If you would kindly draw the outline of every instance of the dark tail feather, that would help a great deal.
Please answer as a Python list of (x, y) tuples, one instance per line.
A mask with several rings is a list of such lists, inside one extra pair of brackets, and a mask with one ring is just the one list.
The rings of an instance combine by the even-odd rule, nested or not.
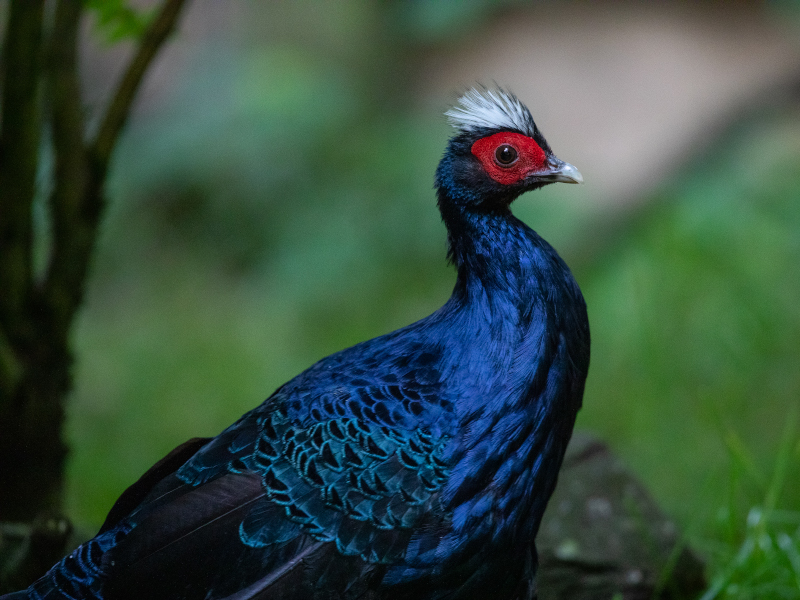
[(221, 600), (249, 600), (259, 598), (261, 593), (271, 587), (282, 578), (301, 565), (307, 557), (319, 549), (323, 545), (322, 541), (309, 546), (295, 557), (284, 565), (279, 569), (271, 573), (244, 589), (243, 589)]
[(99, 533), (103, 533), (116, 525), (125, 517), (135, 510), (161, 480), (178, 469), (212, 438), (193, 438), (178, 446), (149, 469), (139, 480), (124, 491), (111, 508)]

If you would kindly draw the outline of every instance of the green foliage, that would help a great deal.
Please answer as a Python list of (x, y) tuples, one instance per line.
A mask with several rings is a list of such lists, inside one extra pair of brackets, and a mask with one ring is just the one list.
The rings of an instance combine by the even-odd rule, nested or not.
[[(768, 598), (781, 598), (794, 599), (800, 597), (800, 510), (776, 509), (789, 473), (797, 473), (800, 468), (800, 432), (798, 428), (798, 409), (793, 405), (789, 413), (771, 481), (763, 496), (747, 513), (744, 533), (740, 531), (740, 512), (734, 497), (718, 514), (718, 524), (720, 531), (716, 543), (709, 544), (708, 552), (713, 561), (714, 579), (701, 600), (728, 599), (746, 600)], [(753, 459), (739, 446), (731, 452), (734, 463), (731, 490), (735, 493), (739, 489), (737, 473), (761, 483), (760, 473), (753, 470)]]
[(737, 552), (729, 558), (714, 579), (709, 590), (702, 596), (701, 600), (726, 599), (748, 600), (773, 599), (797, 599), (800, 595), (800, 512), (779, 511), (765, 513), (758, 507), (754, 507), (747, 516), (747, 533)]
[(125, 0), (83, 0), (84, 4), (96, 17), (96, 26), (108, 43), (112, 43), (131, 38), (138, 38), (142, 36), (152, 16), (152, 11), (138, 11), (130, 6)]
[[(646, 209), (582, 277), (593, 329), (593, 360), (580, 424), (599, 430), (631, 463), (663, 502), (686, 523), (706, 533), (726, 488), (731, 448), (751, 448), (749, 471), (767, 474), (779, 447), (773, 428), (784, 421), (787, 408), (800, 400), (800, 373), (796, 367), (800, 351), (800, 313), (796, 308), (800, 290), (800, 202), (800, 179), (794, 166), (800, 158), (800, 134), (793, 114), (771, 125), (751, 128), (729, 136), (705, 160)], [(794, 477), (787, 482), (786, 499), (800, 505), (800, 482)], [(746, 484), (763, 492), (765, 486), (752, 477)]]

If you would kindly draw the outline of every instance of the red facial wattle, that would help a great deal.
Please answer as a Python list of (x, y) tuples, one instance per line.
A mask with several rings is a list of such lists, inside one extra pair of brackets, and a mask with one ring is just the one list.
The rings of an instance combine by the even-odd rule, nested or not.
[[(545, 170), (546, 153), (532, 138), (518, 133), (508, 132), (501, 132), (478, 140), (474, 143), (471, 149), (472, 154), (479, 159), (488, 175), (497, 182), (505, 185), (517, 183), (533, 172)], [(517, 158), (512, 163), (505, 165), (498, 160), (496, 154), (498, 149), (505, 145), (512, 147), (517, 152)]]

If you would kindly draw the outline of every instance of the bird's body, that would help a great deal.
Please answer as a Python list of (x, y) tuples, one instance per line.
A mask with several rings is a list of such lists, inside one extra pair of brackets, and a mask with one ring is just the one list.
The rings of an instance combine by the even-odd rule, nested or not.
[[(99, 534), (62, 561), (18, 598), (190, 599), (345, 598), (384, 599), (531, 598), (536, 566), (534, 538), (555, 481), (581, 400), (589, 359), (588, 323), (582, 296), (566, 265), (546, 242), (509, 212), (509, 203), (522, 192), (555, 181), (578, 180), (575, 169), (556, 159), (517, 98), (502, 91), (471, 91), (461, 101), (463, 108), (449, 114), (459, 129), (436, 172), (439, 204), (449, 235), (450, 257), (459, 271), (453, 296), (441, 309), (414, 324), (326, 357), (278, 389), (272, 396), (214, 439), (189, 441), (158, 464), (120, 498)], [(518, 177), (511, 171), (526, 161)]]

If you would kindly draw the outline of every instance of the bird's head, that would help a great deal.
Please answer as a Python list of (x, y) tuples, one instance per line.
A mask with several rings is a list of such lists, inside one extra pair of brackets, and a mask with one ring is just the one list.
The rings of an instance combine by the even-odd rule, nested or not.
[(450, 141), (436, 173), (436, 186), (440, 196), (440, 204), (444, 201), (464, 209), (482, 211), (506, 207), (522, 193), (555, 182), (582, 183), (582, 177), (575, 167), (557, 158), (536, 125), (529, 111), (514, 94), (500, 89), (472, 88), (458, 100), (458, 105), (445, 113), (458, 132)]

